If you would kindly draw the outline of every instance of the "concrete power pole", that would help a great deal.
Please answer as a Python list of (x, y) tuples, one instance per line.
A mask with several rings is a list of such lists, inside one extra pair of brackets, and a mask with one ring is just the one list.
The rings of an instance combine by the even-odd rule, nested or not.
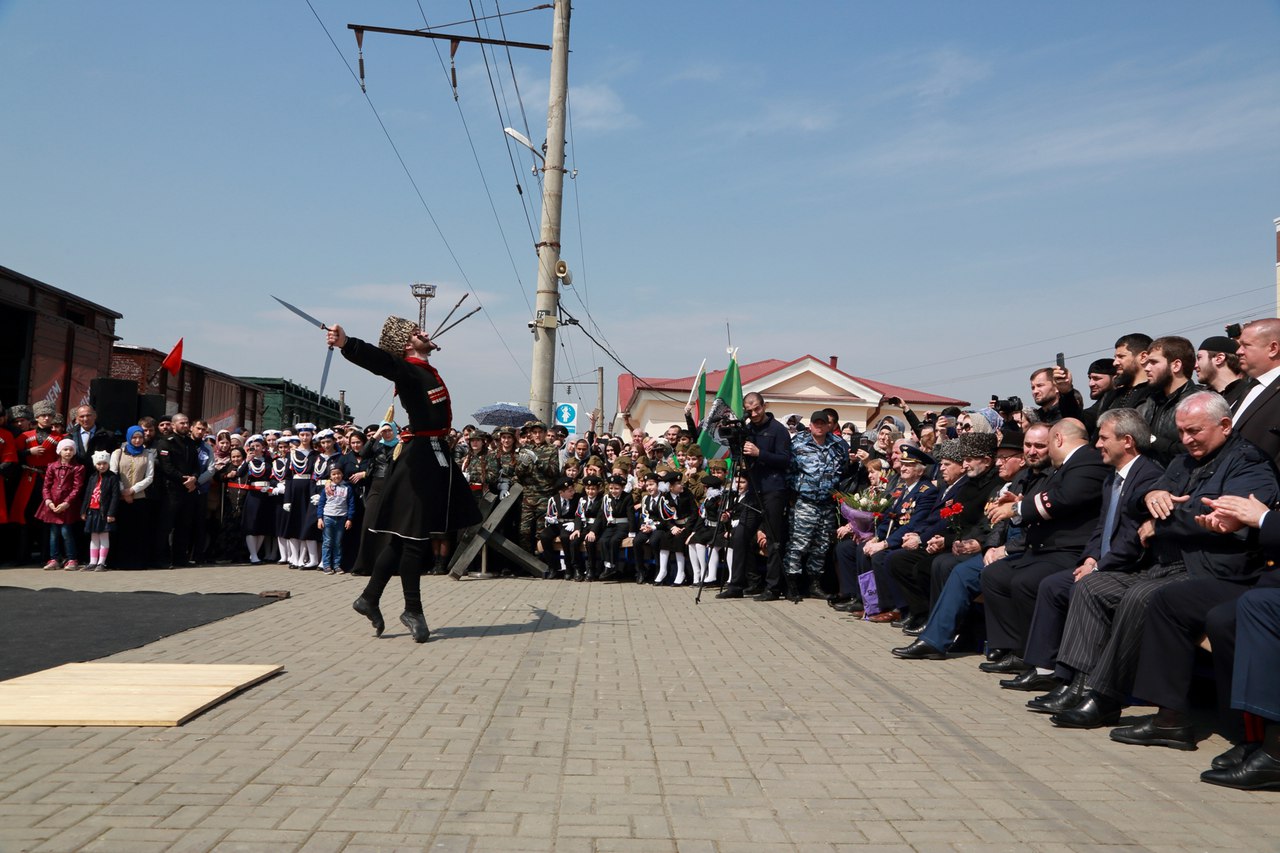
[(533, 332), (530, 399), (529, 407), (534, 415), (545, 422), (551, 422), (554, 391), (555, 344), (559, 309), (559, 282), (556, 269), (560, 256), (560, 239), (564, 170), (568, 43), (570, 18), (570, 0), (555, 0), (550, 83), (540, 234), (540, 240), (536, 247), (538, 255), (537, 286)]

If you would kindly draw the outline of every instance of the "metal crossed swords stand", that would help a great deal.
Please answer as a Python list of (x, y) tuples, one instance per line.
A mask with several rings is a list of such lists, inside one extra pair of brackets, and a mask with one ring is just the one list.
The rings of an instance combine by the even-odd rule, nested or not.
[(523, 490), (519, 484), (515, 484), (504, 498), (499, 499), (494, 495), (485, 493), (479, 502), (480, 510), (484, 519), (480, 525), (467, 529), (461, 533), (451, 561), (449, 574), (456, 580), (462, 579), (468, 568), (477, 557), (481, 557), (481, 572), (477, 577), (482, 578), (491, 577), (487, 570), (487, 548), (492, 548), (530, 575), (540, 578), (546, 565), (497, 530), (508, 513), (518, 503)]

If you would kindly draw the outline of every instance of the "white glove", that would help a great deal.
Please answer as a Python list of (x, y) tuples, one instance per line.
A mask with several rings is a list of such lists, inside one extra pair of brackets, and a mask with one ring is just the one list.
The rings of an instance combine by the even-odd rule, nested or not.
[[(271, 495), (279, 495), (283, 494), (285, 490), (285, 486), (283, 482), (276, 485), (271, 491)], [(288, 508), (286, 504), (286, 510)]]
[(537, 456), (535, 452), (527, 448), (522, 448), (517, 455), (520, 462), (527, 465), (534, 464), (537, 460)]
[(316, 493), (318, 494), (313, 494), (310, 498), (310, 502), (312, 506), (318, 506), (320, 494)]
[(283, 504), (283, 508), (285, 512), (290, 512), (291, 510), (291, 503), (287, 502)]

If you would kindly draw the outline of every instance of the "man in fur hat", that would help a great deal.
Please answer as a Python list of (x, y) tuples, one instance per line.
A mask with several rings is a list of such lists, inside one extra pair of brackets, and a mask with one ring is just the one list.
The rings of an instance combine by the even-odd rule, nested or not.
[(450, 392), (427, 358), (435, 347), (415, 322), (392, 316), (384, 326), (378, 347), (348, 336), (338, 324), (327, 330), (327, 344), (341, 348), (344, 358), (370, 372), (392, 380), (409, 422), (399, 437), (403, 448), (388, 472), (377, 514), (367, 525), (371, 532), (387, 534), (385, 547), (378, 553), (369, 582), (352, 607), (370, 620), (378, 636), (385, 630), (378, 604), (391, 575), (400, 574), (405, 608), (399, 620), (409, 629), (414, 642), (425, 643), (430, 635), (421, 600), (420, 577), (433, 551), (430, 543), (480, 521), (480, 512), (446, 442), (452, 415)]

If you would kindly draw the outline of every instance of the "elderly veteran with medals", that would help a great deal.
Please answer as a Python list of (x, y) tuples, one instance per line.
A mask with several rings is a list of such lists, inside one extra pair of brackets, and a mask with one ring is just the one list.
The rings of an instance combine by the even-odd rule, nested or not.
[(386, 546), (377, 556), (370, 581), (352, 607), (371, 621), (378, 636), (384, 632), (384, 621), (377, 605), (392, 574), (400, 573), (406, 607), (399, 620), (409, 629), (415, 642), (424, 643), (430, 638), (420, 596), (420, 578), (423, 567), (430, 565), (431, 539), (480, 522), (479, 512), (466, 480), (458, 468), (446, 442), (452, 415), (449, 393), (437, 371), (426, 361), (434, 345), (415, 322), (391, 316), (384, 325), (378, 347), (348, 336), (339, 324), (327, 330), (328, 345), (339, 347), (345, 359), (393, 382), (409, 423), (400, 436), (403, 449), (390, 468), (375, 517), (369, 519), (369, 531), (386, 534)]

